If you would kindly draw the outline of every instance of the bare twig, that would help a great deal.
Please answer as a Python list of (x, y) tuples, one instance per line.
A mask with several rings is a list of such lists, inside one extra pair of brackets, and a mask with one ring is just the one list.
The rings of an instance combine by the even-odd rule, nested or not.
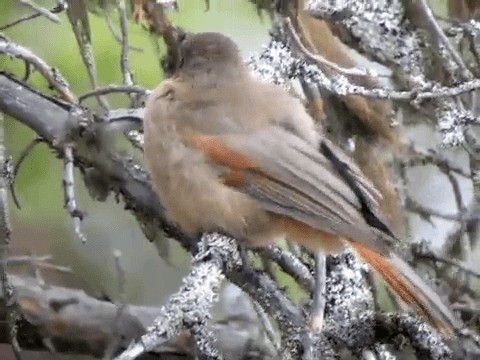
[(116, 0), (116, 6), (119, 12), (120, 23), (121, 35), (121, 48), (120, 65), (123, 77), (123, 81), (124, 85), (129, 86), (133, 85), (131, 74), (128, 63), (128, 50), (129, 46), (128, 35), (128, 22), (126, 13), (125, 2), (124, 0)]
[[(108, 27), (114, 38), (117, 42), (121, 44), (122, 43), (122, 39), (120, 35), (119, 35), (114, 27), (111, 16), (110, 15), (109, 9), (107, 7), (107, 2), (105, 2), (102, 7), (103, 14), (105, 18)], [(129, 45), (129, 50), (140, 52), (143, 52), (143, 49), (135, 46)]]
[(71, 103), (75, 103), (77, 102), (76, 98), (71, 91), (69, 85), (57, 70), (51, 67), (44, 61), (29, 50), (20, 45), (10, 42), (0, 38), (0, 54), (7, 54), (21, 59), (33, 65), (47, 80), (49, 84), (61, 94), (63, 99)]
[(480, 306), (477, 306), (469, 304), (452, 304), (452, 310), (457, 311), (459, 311), (469, 313), (475, 313), (480, 314)]
[(121, 307), (125, 305), (126, 301), (126, 276), (125, 271), (123, 268), (120, 260), (122, 255), (120, 251), (121, 250), (116, 249), (113, 253), (114, 257), (116, 273), (117, 273), (118, 281), (118, 290), (120, 302), (119, 305)]
[[(88, 15), (86, 6), (86, 2), (83, 1), (74, 3), (67, 9), (67, 12), (73, 32), (75, 35), (82, 59), (87, 71), (92, 88), (95, 90), (97, 87), (96, 69), (95, 64), (94, 57), (90, 41), (90, 29), (88, 23)], [(99, 104), (104, 110), (108, 110), (109, 105), (106, 99), (99, 95), (96, 97)]]
[(464, 221), (462, 214), (450, 214), (444, 213), (435, 209), (427, 207), (421, 204), (417, 201), (411, 197), (407, 195), (405, 198), (404, 206), (406, 210), (416, 213), (422, 218), (427, 221), (431, 222), (431, 218), (432, 216), (447, 220), (454, 221)]
[[(418, 83), (419, 87), (406, 91), (397, 91), (387, 88), (367, 88), (350, 82), (341, 72), (330, 79), (317, 68), (315, 72), (314, 68), (309, 67), (304, 70), (309, 75), (304, 77), (306, 81), (318, 82), (320, 86), (324, 87), (329, 91), (341, 96), (352, 95), (357, 95), (377, 99), (387, 99), (401, 101), (408, 101), (417, 108), (421, 102), (425, 100), (446, 98), (458, 96), (480, 88), (480, 79), (474, 79), (466, 81), (456, 86), (448, 87), (441, 86), (434, 82)], [(298, 37), (296, 33), (289, 32), (290, 37), (293, 39), (294, 45), (300, 48), (303, 55), (312, 62), (316, 64), (318, 59), (313, 59), (305, 54), (306, 49), (302, 50), (303, 45)], [(480, 120), (472, 117), (471, 122), (476, 122), (480, 123)], [(317, 56), (312, 54), (311, 56)]]
[(472, 275), (476, 277), (480, 277), (480, 272), (470, 268), (461, 262), (452, 258), (446, 258), (435, 254), (431, 251), (426, 251), (423, 247), (414, 253), (414, 255), (419, 258), (424, 258), (433, 261), (441, 262), (457, 268), (466, 273), (467, 274)]
[(36, 272), (40, 269), (48, 270), (52, 270), (64, 273), (70, 273), (72, 272), (69, 267), (61, 266), (53, 264), (47, 262), (52, 259), (51, 255), (47, 255), (39, 256), (31, 255), (29, 256), (9, 256), (5, 262), (10, 266), (16, 266), (27, 265), (32, 267)]
[(435, 149), (424, 149), (415, 144), (405, 144), (406, 147), (411, 154), (408, 158), (402, 161), (405, 166), (411, 167), (415, 166), (420, 165), (432, 164), (437, 166), (445, 172), (453, 172), (470, 179), (470, 173), (462, 168), (462, 167), (454, 163), (438, 151)]
[(94, 96), (111, 94), (112, 93), (125, 93), (129, 94), (134, 93), (143, 94), (147, 94), (148, 90), (136, 85), (126, 85), (122, 86), (116, 85), (108, 85), (110, 86), (101, 87), (83, 94), (78, 97), (80, 103), (89, 97)]
[(43, 141), (40, 137), (37, 136), (32, 140), (22, 152), (14, 168), (13, 173), (13, 178), (10, 184), (10, 191), (14, 200), (14, 202), (18, 209), (21, 209), (21, 205), (16, 194), (15, 187), (16, 178), (17, 178), (20, 169), (23, 163), (35, 146)]
[(263, 326), (266, 335), (277, 354), (280, 354), (281, 347), (280, 341), (275, 331), (267, 314), (263, 308), (253, 299), (252, 303), (255, 310)]
[[(132, 75), (129, 67), (128, 60), (129, 41), (128, 40), (128, 23), (124, 0), (116, 0), (116, 6), (119, 13), (120, 24), (121, 34), (121, 46), (120, 65), (123, 77), (123, 84), (127, 87), (132, 87), (133, 85)], [(143, 148), (143, 146), (139, 146), (138, 137), (136, 132), (130, 132), (126, 134), (127, 139), (137, 148)], [(138, 97), (134, 97), (134, 93), (139, 94), (139, 92), (133, 92), (129, 92), (132, 107), (139, 107), (138, 101)]]
[(457, 51), (453, 46), (441, 27), (438, 23), (429, 5), (426, 0), (419, 0), (414, 2), (411, 2), (411, 6), (422, 16), (422, 20), (426, 23), (426, 27), (431, 35), (438, 41), (438, 45), (444, 46), (462, 72), (463, 77), (469, 80), (473, 77), (470, 71), (466, 66), (463, 60), (460, 55)]
[(74, 162), (73, 151), (71, 145), (66, 145), (64, 148), (64, 171), (63, 186), (64, 190), (65, 206), (67, 210), (72, 218), (74, 227), (74, 231), (77, 237), (84, 243), (86, 242), (86, 238), (81, 231), (80, 227), (84, 216), (82, 212), (77, 208), (74, 189), (74, 174), (73, 170), (74, 166)]
[[(24, 16), (12, 22), (7, 24), (0, 27), (0, 31), (3, 31), (9, 28), (19, 24), (23, 22), (31, 20), (36, 18), (42, 16), (42, 14), (38, 12), (35, 12), (35, 13)], [(65, 8), (62, 3), (59, 2), (57, 6), (48, 11), (52, 14), (55, 14), (60, 12), (64, 10)]]
[(311, 313), (310, 324), (311, 328), (315, 331), (320, 332), (323, 326), (325, 313), (326, 291), (326, 262), (325, 255), (320, 252), (315, 252), (315, 289), (313, 295), (313, 301)]
[(44, 262), (52, 259), (52, 255), (45, 255), (41, 256), (11, 256), (7, 258), (6, 263), (8, 263), (8, 265), (21, 265), (32, 262), (33, 261)]
[(105, 352), (104, 357), (105, 360), (110, 360), (122, 341), (121, 336), (122, 335), (121, 324), (120, 322), (124, 312), (127, 308), (126, 297), (126, 275), (124, 270), (120, 261), (122, 255), (119, 249), (114, 249), (113, 253), (118, 284), (118, 300), (115, 304), (116, 308), (116, 313), (112, 328), (112, 338)]
[(308, 268), (292, 253), (288, 251), (282, 250), (277, 247), (270, 247), (263, 250), (262, 251), (267, 257), (279, 265), (282, 270), (286, 273), (291, 276), (307, 291), (312, 291), (315, 286), (315, 281)]
[(382, 76), (388, 77), (391, 75), (381, 75), (377, 74), (374, 70), (369, 69), (347, 68), (343, 68), (337, 64), (327, 59), (319, 54), (315, 54), (308, 50), (303, 44), (292, 23), (291, 19), (288, 17), (284, 19), (286, 27), (289, 31), (296, 44), (305, 56), (319, 64), (331, 68), (340, 74), (344, 75), (357, 76), (375, 77)]
[(42, 16), (53, 22), (58, 24), (62, 22), (61, 21), (59, 17), (49, 10), (40, 6), (34, 2), (30, 0), (20, 0), (21, 4), (30, 8)]
[(23, 22), (31, 20), (36, 18), (40, 16), (40, 14), (38, 13), (33, 13), (35, 14), (30, 14), (22, 17), (16, 20), (6, 24), (2, 26), (0, 26), (0, 31), (3, 31), (9, 28), (17, 25)]

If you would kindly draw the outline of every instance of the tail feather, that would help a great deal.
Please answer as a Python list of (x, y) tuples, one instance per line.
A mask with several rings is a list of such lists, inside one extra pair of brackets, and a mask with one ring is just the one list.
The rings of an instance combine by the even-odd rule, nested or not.
[(387, 285), (405, 302), (410, 305), (414, 306), (418, 313), (429, 321), (446, 337), (452, 337), (459, 325), (459, 323), (450, 310), (444, 305), (439, 297), (415, 272), (409, 265), (400, 258), (394, 254), (387, 257), (374, 251), (359, 243), (352, 241), (348, 241), (349, 246), (354, 250), (361, 259), (370, 265), (372, 269), (382, 276)]

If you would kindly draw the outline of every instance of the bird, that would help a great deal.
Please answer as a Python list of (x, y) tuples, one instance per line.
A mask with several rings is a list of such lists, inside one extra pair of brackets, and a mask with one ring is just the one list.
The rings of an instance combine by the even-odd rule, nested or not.
[(454, 315), (438, 296), (394, 250), (399, 240), (378, 211), (381, 195), (347, 153), (317, 130), (314, 121), (298, 98), (293, 96), (281, 87), (255, 78), (246, 67), (237, 44), (230, 37), (214, 32), (187, 34), (179, 46), (179, 62), (174, 74), (160, 83), (151, 93), (145, 103), (144, 116), (144, 160), (151, 174), (152, 186), (165, 210), (168, 219), (186, 233), (192, 235), (217, 231), (230, 235), (249, 247), (262, 247), (272, 245), (285, 238), (316, 252), (335, 254), (347, 247), (382, 277), (389, 288), (430, 322), (446, 337), (452, 337), (459, 325)]

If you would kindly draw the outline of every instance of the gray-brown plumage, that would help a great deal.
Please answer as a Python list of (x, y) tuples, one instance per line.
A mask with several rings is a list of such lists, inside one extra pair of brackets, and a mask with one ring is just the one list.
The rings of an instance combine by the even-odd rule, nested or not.
[(188, 36), (181, 45), (182, 64), (173, 77), (162, 82), (149, 97), (145, 109), (145, 159), (151, 171), (153, 186), (160, 199), (168, 217), (183, 230), (192, 234), (217, 230), (225, 232), (253, 246), (271, 245), (284, 236), (315, 251), (336, 252), (348, 244), (364, 260), (383, 276), (390, 287), (407, 302), (413, 305), (445, 333), (451, 333), (456, 321), (438, 297), (414, 272), (408, 265), (390, 251), (391, 245), (397, 240), (377, 212), (379, 194), (358, 168), (343, 151), (315, 131), (314, 123), (300, 102), (278, 86), (267, 84), (253, 78), (244, 65), (236, 45), (232, 40), (218, 33), (204, 33)]

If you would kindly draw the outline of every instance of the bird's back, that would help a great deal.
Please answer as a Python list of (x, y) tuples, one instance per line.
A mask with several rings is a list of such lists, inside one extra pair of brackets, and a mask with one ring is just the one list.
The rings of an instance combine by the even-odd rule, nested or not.
[(175, 116), (169, 121), (182, 124), (185, 128), (206, 134), (217, 135), (249, 133), (253, 131), (261, 130), (273, 125), (278, 125), (313, 144), (317, 143), (318, 139), (313, 121), (299, 100), (288, 93), (279, 86), (266, 83), (250, 77), (245, 77), (238, 81), (210, 84), (206, 86), (198, 85), (194, 87), (185, 85), (180, 81), (166, 85), (172, 89), (173, 101), (169, 101), (168, 113)]

